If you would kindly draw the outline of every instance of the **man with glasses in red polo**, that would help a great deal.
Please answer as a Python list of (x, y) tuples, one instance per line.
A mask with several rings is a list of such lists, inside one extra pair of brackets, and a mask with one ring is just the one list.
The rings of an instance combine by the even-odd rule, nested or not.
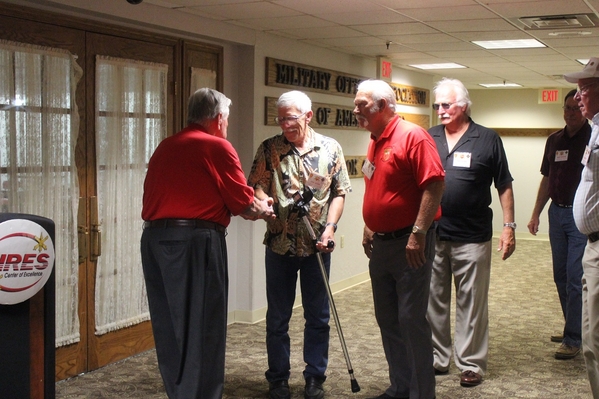
[(583, 169), (580, 182), (574, 198), (573, 211), (575, 223), (579, 230), (588, 237), (586, 248), (582, 260), (583, 271), (582, 284), (582, 348), (587, 370), (589, 381), (594, 399), (599, 399), (599, 57), (590, 59), (582, 71), (563, 75), (567, 81), (578, 85), (578, 90), (574, 98), (578, 102), (582, 115), (593, 122), (591, 136), (582, 159)]
[(498, 250), (505, 261), (515, 250), (514, 204), (511, 175), (501, 139), (495, 131), (477, 124), (470, 118), (471, 103), (467, 89), (459, 80), (443, 78), (434, 88), (435, 102), (433, 106), (442, 124), (430, 128), (429, 132), (435, 141), (440, 158), (446, 173), (445, 180), (446, 186), (441, 202), (442, 215), (437, 225), (436, 252), (432, 270), (429, 303), (427, 315), (432, 331), (435, 374), (448, 373), (452, 348), (450, 316), (452, 290), (452, 276), (455, 281), (456, 310), (454, 344), (455, 362), (461, 373), (460, 384), (465, 387), (477, 386), (481, 383), (487, 368), (488, 358), (488, 293), (490, 281), (491, 257), (491, 240), (493, 233), (490, 186), (494, 184), (498, 192), (503, 214), (503, 229), (499, 241)]
[(531, 234), (537, 235), (540, 215), (546, 203), (551, 199), (551, 203), (548, 210), (549, 230), (549, 238), (552, 252), (553, 274), (565, 322), (563, 331), (551, 337), (551, 341), (561, 343), (554, 355), (556, 359), (571, 359), (577, 356), (580, 351), (581, 341), (581, 315), (582, 301), (581, 297), (582, 259), (587, 239), (576, 227), (572, 210), (574, 195), (579, 182), (583, 166), (581, 162), (584, 151), (590, 137), (591, 128), (587, 120), (582, 114), (575, 98), (576, 90), (571, 90), (564, 98), (563, 114), (566, 127), (550, 135), (547, 140), (541, 166), (542, 177), (531, 219), (527, 226)]
[[(296, 284), (299, 273), (305, 323), (303, 352), (306, 365), (303, 373), (305, 380), (304, 399), (322, 399), (324, 395), (323, 385), (328, 359), (329, 335), (329, 303), (316, 251), (320, 251), (324, 266), (328, 274), (330, 269), (331, 253), (334, 249), (334, 234), (343, 211), (345, 194), (351, 191), (350, 181), (341, 147), (337, 141), (314, 131), (309, 125), (313, 115), (311, 99), (301, 91), (291, 91), (281, 95), (276, 104), (278, 116), (274, 119), (281, 128), (281, 133), (264, 141), (257, 150), (248, 182), (255, 190), (255, 194), (259, 199), (273, 197), (276, 219), (268, 220), (264, 243), (266, 247), (266, 290), (268, 310), (266, 316), (268, 368), (265, 375), (269, 383), (269, 399), (289, 399), (290, 353), (289, 323), (296, 295)], [(297, 193), (304, 195), (309, 189), (314, 197), (308, 202), (309, 211), (306, 216), (319, 239), (315, 246), (294, 199)]]

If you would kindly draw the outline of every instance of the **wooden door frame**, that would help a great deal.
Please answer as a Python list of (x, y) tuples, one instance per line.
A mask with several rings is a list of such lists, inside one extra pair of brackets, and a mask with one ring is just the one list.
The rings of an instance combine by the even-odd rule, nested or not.
[(187, 103), (190, 95), (191, 77), (190, 67), (201, 67), (200, 63), (198, 59), (198, 54), (209, 54), (215, 57), (217, 64), (216, 68), (217, 72), (217, 86), (215, 89), (222, 92), (224, 83), (223, 72), (223, 66), (224, 52), (222, 47), (207, 44), (184, 41), (182, 41), (180, 46), (182, 53), (181, 59), (183, 60), (180, 67), (180, 73), (182, 84), (182, 90), (178, 97), (182, 105), (180, 114), (182, 118), (179, 129), (185, 127), (187, 119)]

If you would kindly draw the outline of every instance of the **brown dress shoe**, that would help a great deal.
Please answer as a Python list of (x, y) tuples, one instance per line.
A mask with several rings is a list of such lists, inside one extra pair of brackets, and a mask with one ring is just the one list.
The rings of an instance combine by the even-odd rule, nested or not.
[(477, 386), (481, 384), (483, 379), (481, 375), (470, 370), (468, 370), (461, 373), (460, 385), (464, 387), (472, 387)]
[(555, 358), (558, 359), (562, 360), (571, 359), (577, 356), (580, 352), (580, 348), (572, 346), (562, 343), (562, 344), (555, 353)]
[(557, 333), (555, 334), (550, 336), (550, 338), (551, 342), (555, 342), (560, 343), (562, 342), (564, 338), (563, 333)]

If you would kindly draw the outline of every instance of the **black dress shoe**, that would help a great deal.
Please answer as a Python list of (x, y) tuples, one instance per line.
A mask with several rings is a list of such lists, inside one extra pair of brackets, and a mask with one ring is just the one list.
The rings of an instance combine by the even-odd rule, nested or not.
[(290, 399), (290, 392), (288, 382), (287, 380), (278, 380), (280, 381), (271, 382), (269, 385), (269, 399)]
[(322, 380), (315, 377), (306, 377), (305, 393), (304, 398), (307, 399), (320, 399), (324, 398), (324, 392), (322, 384), (323, 382)]

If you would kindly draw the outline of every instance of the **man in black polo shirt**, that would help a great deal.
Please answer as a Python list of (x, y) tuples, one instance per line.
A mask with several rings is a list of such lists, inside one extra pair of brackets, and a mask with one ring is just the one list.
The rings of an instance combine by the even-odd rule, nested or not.
[(461, 372), (460, 385), (467, 387), (479, 385), (486, 371), (488, 355), (488, 293), (490, 281), (491, 255), (491, 240), (493, 232), (490, 188), (493, 182), (497, 190), (503, 214), (503, 230), (499, 240), (499, 249), (505, 261), (515, 250), (514, 224), (514, 203), (511, 176), (501, 139), (496, 132), (473, 122), (469, 115), (471, 103), (467, 89), (459, 80), (443, 78), (434, 88), (435, 100), (433, 107), (437, 112), (441, 124), (428, 130), (435, 141), (446, 175), (446, 187), (441, 201), (442, 215), (437, 225), (436, 253), (432, 271), (430, 295), (427, 316), (432, 329), (434, 365), (437, 374), (447, 372), (452, 352), (450, 317), (453, 275), (456, 289), (455, 348), (455, 362)]
[(548, 210), (549, 230), (549, 237), (552, 250), (553, 274), (565, 322), (563, 333), (551, 336), (552, 341), (562, 343), (555, 354), (555, 359), (571, 359), (579, 354), (581, 343), (582, 276), (582, 259), (587, 239), (577, 228), (573, 216), (572, 205), (583, 167), (581, 161), (587, 144), (590, 138), (591, 128), (586, 118), (582, 114), (577, 102), (574, 98), (577, 89), (573, 89), (565, 96), (563, 109), (566, 126), (548, 137), (541, 166), (542, 179), (528, 229), (534, 236), (538, 231), (540, 214), (548, 200), (552, 201)]

